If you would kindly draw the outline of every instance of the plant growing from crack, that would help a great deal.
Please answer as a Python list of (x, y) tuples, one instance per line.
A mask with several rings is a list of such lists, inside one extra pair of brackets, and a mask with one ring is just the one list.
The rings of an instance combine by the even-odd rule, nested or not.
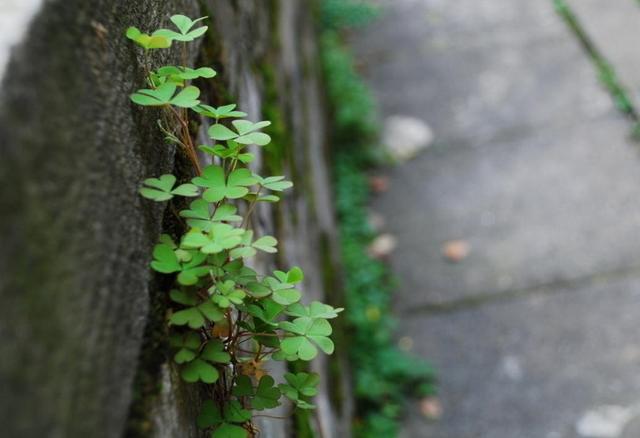
[[(333, 351), (332, 328), (328, 320), (337, 317), (341, 309), (315, 301), (307, 305), (301, 304), (302, 293), (297, 287), (304, 279), (303, 271), (297, 267), (267, 274), (255, 271), (248, 263), (258, 252), (277, 253), (277, 238), (267, 235), (257, 237), (252, 225), (252, 215), (257, 204), (278, 202), (280, 193), (293, 185), (282, 176), (260, 177), (248, 167), (254, 159), (251, 146), (266, 146), (272, 139), (260, 130), (269, 125), (269, 121), (252, 122), (232, 104), (215, 108), (200, 102), (200, 90), (190, 82), (199, 78), (213, 78), (217, 73), (209, 67), (165, 66), (153, 69), (148, 65), (150, 51), (170, 48), (174, 42), (188, 43), (204, 35), (208, 27), (198, 24), (207, 17), (193, 20), (183, 15), (170, 17), (177, 30), (160, 29), (148, 35), (132, 26), (125, 35), (144, 50), (146, 86), (131, 95), (131, 100), (138, 105), (160, 108), (159, 127), (168, 141), (178, 146), (190, 160), (195, 175), (190, 182), (179, 182), (175, 175), (168, 174), (145, 180), (140, 192), (143, 197), (158, 202), (166, 202), (177, 196), (193, 198), (188, 207), (177, 212), (186, 225), (186, 232), (175, 239), (165, 233), (154, 248), (151, 266), (156, 272), (174, 276), (175, 284), (169, 295), (173, 304), (167, 321), (171, 330), (170, 343), (175, 352), (173, 358), (185, 382), (202, 385), (209, 398), (204, 402), (196, 423), (214, 438), (242, 438), (256, 435), (257, 430), (252, 423), (253, 412), (278, 407), (282, 398), (289, 399), (297, 409), (314, 409), (309, 398), (317, 394), (318, 374), (301, 372), (284, 374), (285, 381), (279, 384), (262, 368), (267, 361), (311, 361), (321, 350), (330, 355)], [(193, 115), (209, 122), (209, 144), (196, 146), (190, 129)], [(200, 163), (197, 149), (209, 157), (209, 164)]]

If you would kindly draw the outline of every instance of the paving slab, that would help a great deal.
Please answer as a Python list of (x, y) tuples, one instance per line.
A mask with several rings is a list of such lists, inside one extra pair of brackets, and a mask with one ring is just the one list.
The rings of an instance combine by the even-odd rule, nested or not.
[(576, 288), (563, 288), (550, 295), (536, 295), (494, 303), (448, 314), (403, 316), (400, 331), (411, 334), (414, 342), (414, 352), (429, 359), (439, 370), (443, 418), (437, 423), (428, 423), (412, 407), (403, 438), (578, 438), (576, 425), (590, 413), (604, 406), (617, 406), (635, 414), (621, 420), (620, 429), (631, 428), (640, 400), (640, 346), (637, 335), (637, 329), (640, 304), (640, 279), (632, 276)]
[[(391, 187), (374, 199), (371, 209), (387, 219), (384, 231), (396, 235), (398, 246), (389, 259), (400, 284), (396, 298), (401, 336), (412, 337), (416, 354), (433, 362), (439, 371), (444, 417), (437, 423), (426, 423), (413, 406), (403, 437), (456, 438), (637, 438), (640, 434), (640, 346), (636, 329), (640, 316), (640, 149), (628, 139), (629, 122), (613, 109), (610, 98), (598, 83), (596, 71), (571, 32), (553, 10), (553, 1), (443, 0), (379, 0), (387, 12), (379, 22), (354, 37), (354, 46), (362, 61), (361, 66), (380, 101), (382, 116), (414, 116), (429, 124), (435, 135), (435, 144), (412, 161), (387, 171)], [(470, 246), (469, 255), (454, 264), (443, 257), (442, 244), (459, 238)], [(608, 45), (624, 44), (612, 28)], [(601, 8), (616, 9), (619, 2), (609, 2)], [(595, 18), (599, 8), (590, 9)]]
[(600, 87), (591, 64), (554, 10), (551, 1), (532, 2), (524, 0), (506, 2), (465, 0), (456, 2), (431, 0), (403, 1), (383, 3), (383, 15), (379, 21), (353, 39), (364, 72), (380, 102), (383, 117), (406, 115), (421, 118), (434, 129), (436, 143), (472, 144), (511, 137), (549, 127), (594, 119), (613, 110), (609, 96)]
[[(399, 246), (390, 259), (394, 271), (401, 280), (402, 309), (442, 303), (517, 289), (523, 289), (578, 279), (599, 273), (631, 268), (640, 264), (640, 153), (627, 139), (629, 124), (615, 115), (601, 120), (557, 129), (542, 130), (531, 136), (496, 144), (491, 143), (461, 148), (437, 145), (412, 161), (389, 170), (390, 189), (373, 201), (372, 209), (386, 218), (386, 230), (396, 236)], [(443, 242), (457, 239), (467, 240), (471, 247), (470, 255), (459, 263), (451, 263), (441, 255)]]
[(622, 84), (626, 87), (636, 109), (640, 109), (640, 60), (638, 44), (640, 40), (640, 3), (636, 0), (566, 0), (568, 4), (578, 19), (582, 27), (603, 56), (614, 66), (617, 75)]

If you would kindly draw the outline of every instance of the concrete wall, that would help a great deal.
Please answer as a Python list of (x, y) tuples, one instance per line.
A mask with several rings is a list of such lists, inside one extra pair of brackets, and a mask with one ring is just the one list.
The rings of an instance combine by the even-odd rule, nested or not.
[[(142, 83), (139, 54), (122, 35), (129, 24), (152, 30), (177, 12), (194, 16), (211, 15), (212, 33), (201, 46), (195, 46), (189, 56), (203, 65), (212, 65), (221, 73), (205, 98), (216, 104), (235, 99), (252, 118), (278, 116), (281, 130), (273, 133), (284, 164), (282, 170), (296, 181), (296, 189), (278, 209), (260, 211), (258, 226), (276, 230), (284, 245), (278, 263), (302, 265), (307, 274), (306, 291), (310, 297), (323, 298), (335, 268), (334, 226), (326, 164), (326, 139), (311, 1), (271, 0), (193, 0), (49, 0), (24, 9), (19, 20), (30, 23), (20, 36), (0, 37), (0, 52), (9, 52), (0, 89), (0, 233), (4, 247), (0, 255), (0, 417), (4, 437), (115, 437), (133, 433), (168, 437), (197, 435), (192, 426), (197, 394), (177, 382), (170, 365), (160, 363), (150, 367), (145, 355), (164, 359), (163, 343), (154, 341), (162, 311), (162, 282), (147, 269), (151, 248), (161, 230), (172, 225), (163, 219), (163, 209), (142, 200), (136, 192), (142, 178), (174, 170), (184, 171), (184, 161), (158, 137), (153, 114), (131, 105), (127, 95)], [(324, 436), (345, 436), (339, 418), (348, 414), (349, 405), (329, 402), (336, 397), (347, 400), (340, 377), (332, 379), (318, 399), (319, 419), (313, 427), (323, 429)], [(261, 424), (266, 436), (285, 436), (288, 422)], [(140, 385), (144, 380), (163, 384), (155, 393)], [(127, 419), (141, 402), (130, 421), (141, 423), (126, 429)], [(6, 16), (12, 9), (8, 2), (0, 10)], [(272, 266), (276, 260), (260, 260), (261, 265)], [(149, 320), (156, 324), (143, 336)], [(324, 373), (322, 360), (313, 366)]]

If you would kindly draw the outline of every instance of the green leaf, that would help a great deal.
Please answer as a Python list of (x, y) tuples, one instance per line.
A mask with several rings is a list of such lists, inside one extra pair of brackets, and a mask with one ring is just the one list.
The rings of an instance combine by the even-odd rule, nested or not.
[(212, 365), (201, 359), (195, 359), (184, 366), (181, 371), (181, 376), (183, 380), (190, 383), (194, 383), (200, 381), (209, 384), (215, 383), (219, 379), (219, 374), (216, 368)]
[(208, 133), (211, 138), (215, 140), (223, 141), (233, 139), (239, 136), (234, 132), (225, 126), (220, 124), (214, 124), (209, 128)]
[(193, 329), (204, 327), (206, 320), (214, 322), (220, 321), (225, 318), (223, 313), (212, 301), (205, 301), (202, 304), (175, 312), (170, 318), (170, 323), (177, 326), (187, 325)]
[(287, 276), (287, 282), (290, 283), (294, 284), (300, 282), (304, 279), (304, 274), (301, 268), (295, 266), (288, 271)]
[(237, 425), (226, 423), (222, 423), (211, 435), (212, 438), (248, 438), (248, 432), (243, 428)]
[(199, 37), (205, 33), (208, 26), (204, 26), (191, 30), (194, 24), (208, 17), (202, 17), (196, 20), (193, 20), (183, 15), (178, 14), (171, 17), (171, 21), (175, 24), (179, 31), (177, 32), (167, 29), (159, 29), (152, 35), (159, 35), (174, 40), (185, 42), (193, 41), (195, 38)]
[(261, 146), (268, 144), (272, 139), (266, 134), (254, 131), (271, 124), (267, 121), (255, 123), (245, 120), (234, 120), (232, 123), (237, 132), (234, 131), (221, 124), (216, 124), (209, 128), (209, 135), (212, 139), (222, 141), (229, 140), (233, 140), (238, 143), (243, 144), (255, 144)]
[(248, 187), (256, 183), (256, 179), (248, 169), (237, 169), (230, 173), (227, 179), (225, 180), (224, 170), (219, 166), (211, 165), (206, 167), (200, 177), (193, 178), (192, 182), (198, 186), (207, 188), (202, 197), (209, 202), (218, 202), (224, 198), (233, 199), (237, 199), (241, 198), (249, 192)]
[(178, 259), (173, 249), (169, 245), (162, 243), (155, 245), (153, 252), (154, 261), (151, 262), (151, 266), (155, 271), (167, 274), (180, 271), (181, 269)]
[(295, 289), (282, 289), (280, 290), (275, 290), (273, 293), (272, 299), (277, 303), (285, 306), (293, 304), (299, 301), (302, 295), (301, 292)]
[(318, 318), (327, 319), (336, 318), (340, 312), (345, 309), (339, 308), (334, 308), (326, 304), (314, 300), (308, 307), (306, 307), (299, 303), (294, 304), (288, 307), (286, 313), (289, 315), (298, 317), (307, 316), (311, 318)]
[(225, 364), (229, 363), (230, 359), (230, 355), (224, 350), (224, 346), (221, 340), (215, 339), (211, 339), (205, 346), (202, 352), (200, 357), (208, 361), (208, 362)]
[(226, 281), (218, 283), (208, 290), (213, 291), (212, 298), (213, 302), (222, 308), (228, 308), (232, 304), (238, 305), (242, 304), (245, 297), (246, 297), (246, 293), (241, 289), (236, 288), (236, 284), (231, 280), (226, 280)]
[(290, 373), (285, 373), (285, 379), (288, 384), (280, 384), (279, 388), (284, 395), (295, 403), (300, 409), (312, 409), (316, 407), (299, 398), (303, 396), (309, 397), (317, 395), (317, 385), (319, 381), (319, 375), (312, 373), (307, 373), (301, 372), (296, 374)]
[(212, 223), (209, 231), (205, 234), (196, 229), (190, 231), (183, 237), (182, 246), (186, 248), (199, 248), (202, 253), (209, 254), (214, 254), (236, 247), (241, 241), (244, 230), (240, 228), (236, 228), (226, 223)]
[(133, 102), (145, 106), (160, 106), (169, 104), (176, 89), (176, 84), (167, 82), (154, 89), (141, 89), (131, 95), (130, 97)]
[(250, 377), (246, 375), (239, 375), (236, 380), (236, 382), (232, 392), (236, 397), (246, 397), (253, 396), (254, 392)]
[(148, 187), (140, 188), (140, 192), (143, 197), (157, 201), (165, 201), (172, 198), (175, 195), (191, 197), (198, 195), (198, 188), (191, 184), (183, 184), (174, 189), (173, 188), (176, 181), (176, 177), (170, 174), (165, 174), (158, 178), (151, 178), (144, 180), (143, 184)]
[(216, 108), (212, 107), (208, 105), (200, 104), (198, 107), (194, 108), (195, 111), (201, 114), (211, 118), (220, 119), (236, 117), (245, 117), (248, 115), (246, 113), (239, 111), (235, 111), (236, 105), (234, 104), (227, 105)]
[(277, 251), (276, 245), (278, 240), (271, 236), (263, 236), (251, 244), (255, 248), (268, 253), (276, 253)]
[(255, 395), (251, 403), (253, 408), (257, 410), (261, 410), (274, 408), (279, 405), (278, 401), (281, 395), (280, 390), (274, 386), (274, 379), (270, 376), (266, 375), (261, 378), (255, 391)]
[(249, 134), (240, 136), (234, 139), (237, 142), (243, 144), (255, 144), (259, 146), (264, 146), (270, 143), (271, 137), (267, 134), (258, 132), (254, 132)]
[(297, 355), (302, 360), (312, 360), (317, 354), (317, 350), (313, 343), (314, 343), (326, 353), (331, 354), (334, 349), (333, 343), (328, 337), (332, 332), (330, 324), (324, 319), (315, 319), (308, 317), (300, 317), (290, 321), (283, 321), (279, 323), (280, 328), (291, 333), (297, 334), (301, 336), (286, 337), (281, 343), (281, 347), (284, 353), (290, 355)]
[(126, 31), (126, 37), (133, 41), (144, 48), (145, 50), (163, 48), (167, 48), (171, 46), (171, 40), (163, 36), (159, 35), (155, 35), (151, 36), (147, 34), (143, 33), (135, 27), (129, 27)]
[(223, 417), (218, 405), (211, 400), (207, 400), (203, 402), (202, 409), (196, 420), (197, 426), (202, 429), (218, 425), (223, 421)]
[(293, 183), (289, 181), (285, 181), (283, 176), (271, 176), (273, 177), (261, 178), (259, 179), (259, 183), (264, 187), (270, 190), (279, 192), (292, 187)]
[(174, 195), (176, 195), (188, 197), (193, 197), (198, 195), (199, 194), (199, 190), (198, 189), (195, 185), (191, 184), (182, 184), (170, 192)]
[(179, 364), (189, 362), (197, 357), (197, 351), (200, 346), (200, 338), (198, 334), (193, 332), (190, 332), (182, 335), (176, 333), (170, 337), (170, 345), (178, 350), (174, 357), (174, 361)]
[(130, 97), (132, 101), (140, 105), (147, 106), (157, 106), (172, 105), (185, 108), (190, 108), (200, 104), (197, 98), (201, 92), (196, 86), (189, 86), (184, 88), (174, 96), (178, 84), (171, 82), (166, 82), (154, 89), (141, 89), (131, 95)]
[(199, 104), (200, 101), (197, 99), (200, 95), (200, 91), (197, 87), (193, 86), (187, 86), (179, 92), (176, 96), (172, 98), (170, 102), (172, 105), (184, 108), (190, 108), (194, 107)]
[(174, 23), (181, 33), (186, 34), (190, 30), (193, 25), (193, 21), (188, 17), (180, 14), (176, 14), (169, 18)]
[(198, 302), (197, 296), (193, 292), (189, 292), (175, 289), (170, 290), (170, 296), (171, 300), (177, 303), (187, 306), (196, 306)]

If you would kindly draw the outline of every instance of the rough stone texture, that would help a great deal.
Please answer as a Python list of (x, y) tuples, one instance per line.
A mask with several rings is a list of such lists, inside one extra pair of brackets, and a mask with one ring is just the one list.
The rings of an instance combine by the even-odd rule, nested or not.
[[(268, 103), (278, 107), (291, 134), (291, 160), (285, 164), (285, 172), (294, 176), (298, 187), (278, 211), (261, 210), (257, 226), (270, 232), (276, 225), (286, 249), (279, 263), (301, 265), (307, 273), (306, 289), (311, 298), (324, 298), (327, 253), (333, 252), (333, 218), (325, 165), (325, 138), (314, 29), (309, 4), (288, 0), (268, 2), (253, 0), (198, 2), (194, 0), (93, 1), (53, 0), (44, 3), (8, 63), (0, 94), (0, 178), (5, 188), (0, 199), (0, 232), (4, 236), (0, 267), (0, 334), (4, 340), (0, 348), (0, 423), (5, 437), (120, 437), (127, 415), (149, 302), (151, 275), (148, 268), (150, 250), (162, 228), (162, 209), (142, 200), (136, 192), (142, 178), (173, 170), (175, 153), (157, 136), (154, 113), (132, 106), (127, 97), (142, 81), (139, 57), (122, 33), (129, 24), (152, 30), (174, 13), (213, 16), (214, 38), (208, 39), (201, 53), (192, 54), (215, 64), (222, 82), (207, 99), (219, 104), (227, 91), (253, 119), (260, 119), (268, 79), (262, 67), (268, 61), (276, 71), (279, 102)], [(193, 409), (184, 406), (191, 395), (176, 383), (174, 371), (165, 365), (158, 378), (164, 388), (154, 404), (152, 419), (155, 437), (196, 436), (193, 426)], [(341, 390), (325, 387), (319, 399), (320, 423), (328, 436), (346, 436), (333, 428), (340, 427), (328, 398)], [(285, 436), (287, 421), (262, 424), (263, 436)], [(273, 267), (273, 261), (264, 259), (258, 263)], [(322, 373), (326, 369), (320, 362), (315, 365)]]
[[(637, 370), (640, 360), (634, 326), (639, 317), (640, 253), (637, 236), (640, 229), (640, 162), (635, 145), (627, 139), (630, 126), (613, 108), (610, 98), (598, 83), (596, 72), (570, 31), (554, 12), (552, 2), (477, 0), (380, 0), (385, 12), (380, 21), (353, 38), (364, 70), (381, 102), (381, 111), (385, 116), (402, 114), (422, 118), (434, 130), (435, 144), (415, 160), (388, 171), (390, 189), (375, 200), (372, 207), (389, 224), (381, 231), (395, 234), (399, 245), (390, 260), (401, 284), (397, 297), (401, 336), (411, 337), (417, 353), (435, 364), (439, 371), (444, 417), (431, 425), (414, 411), (404, 428), (405, 437), (464, 438), (573, 438), (586, 431), (577, 427), (590, 412), (604, 412), (607, 405), (634, 410), (640, 400)], [(455, 264), (442, 257), (442, 243), (459, 239), (471, 245), (469, 255)], [(637, 419), (601, 417), (587, 426), (592, 436), (607, 421), (629, 421), (611, 428), (625, 437), (637, 430)]]

